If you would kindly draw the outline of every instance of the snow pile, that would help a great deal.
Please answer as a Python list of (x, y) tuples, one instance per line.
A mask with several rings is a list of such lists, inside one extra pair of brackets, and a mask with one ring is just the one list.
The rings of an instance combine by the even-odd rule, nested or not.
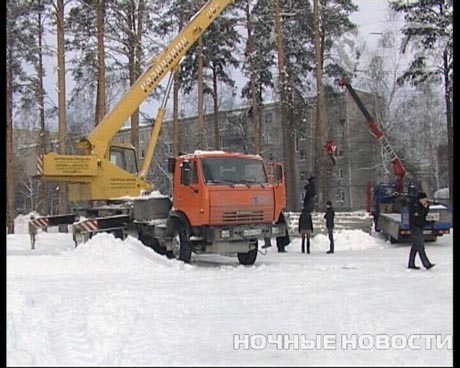
[[(96, 235), (86, 243), (80, 245), (76, 248), (70, 247), (69, 234), (42, 234), (36, 245), (37, 249), (29, 252), (33, 256), (38, 249), (43, 252), (34, 257), (26, 255), (19, 255), (7, 258), (8, 274), (17, 276), (24, 275), (46, 275), (51, 276), (64, 275), (89, 275), (114, 273), (121, 274), (149, 274), (156, 273), (167, 268), (182, 268), (191, 266), (169, 260), (165, 257), (159, 255), (136, 239), (129, 237), (124, 241), (114, 238), (111, 234), (103, 233)], [(43, 244), (44, 238), (60, 235), (60, 238), (66, 238), (68, 246), (63, 248), (56, 247), (54, 251), (49, 253), (51, 245), (44, 245), (48, 252), (44, 253)], [(12, 249), (17, 248), (16, 242), (12, 239)]]
[[(349, 251), (362, 250), (379, 247), (382, 247), (384, 244), (382, 240), (374, 237), (360, 230), (342, 230), (340, 231), (334, 231), (334, 244), (335, 246), (334, 251)], [(312, 238), (312, 249), (317, 248), (317, 249), (328, 250), (329, 248), (329, 240), (328, 235), (318, 234)]]
[(15, 233), (18, 234), (28, 234), (28, 224), (31, 218), (31, 216), (34, 216), (34, 218), (40, 217), (40, 214), (34, 211), (24, 215), (18, 215), (15, 219)]

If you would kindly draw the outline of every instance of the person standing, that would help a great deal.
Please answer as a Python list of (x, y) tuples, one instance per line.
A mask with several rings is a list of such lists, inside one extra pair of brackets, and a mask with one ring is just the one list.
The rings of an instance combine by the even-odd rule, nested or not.
[(426, 217), (429, 211), (429, 207), (426, 193), (422, 192), (418, 192), (416, 201), (411, 204), (409, 208), (409, 220), (412, 242), (409, 258), (408, 267), (410, 269), (419, 269), (421, 268), (415, 265), (415, 260), (417, 253), (418, 253), (424, 267), (428, 270), (435, 266), (435, 264), (431, 263), (426, 255), (425, 250), (423, 234), (423, 230), (426, 224)]
[(304, 208), (299, 218), (299, 224), (298, 229), (302, 239), (301, 247), (302, 253), (305, 253), (305, 241), (306, 239), (307, 253), (308, 254), (310, 254), (310, 237), (313, 231), (313, 226), (311, 213)]
[(313, 212), (314, 206), (314, 199), (316, 195), (315, 180), (315, 178), (316, 177), (312, 176), (308, 178), (304, 187), (305, 191), (304, 201), (303, 204), (303, 208), (310, 213)]
[(324, 216), (326, 220), (326, 227), (327, 227), (330, 244), (330, 250), (326, 253), (330, 254), (334, 253), (334, 241), (333, 236), (334, 220), (335, 214), (331, 201), (327, 201), (326, 204), (326, 212)]

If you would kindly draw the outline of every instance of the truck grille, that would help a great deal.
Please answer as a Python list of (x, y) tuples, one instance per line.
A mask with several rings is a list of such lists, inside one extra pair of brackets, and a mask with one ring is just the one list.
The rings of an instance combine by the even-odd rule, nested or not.
[(222, 219), (223, 223), (231, 223), (254, 222), (260, 222), (264, 220), (264, 213), (261, 209), (260, 211), (238, 211), (224, 212), (222, 215)]

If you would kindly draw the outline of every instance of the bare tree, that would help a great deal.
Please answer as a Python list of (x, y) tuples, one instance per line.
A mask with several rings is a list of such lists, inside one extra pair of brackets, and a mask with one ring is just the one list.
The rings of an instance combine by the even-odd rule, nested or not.
[(197, 123), (198, 124), (197, 129), (197, 143), (196, 145), (198, 149), (204, 149), (204, 105), (203, 107), (204, 99), (204, 87), (203, 62), (203, 42), (201, 36), (197, 43), (197, 64), (198, 62), (197, 76), (198, 102), (197, 108), (198, 112)]
[(254, 50), (253, 27), (250, 10), (250, 2), (251, 1), (247, 0), (246, 5), (247, 40), (246, 51), (248, 55), (248, 64), (250, 82), (251, 102), (251, 106), (253, 125), (254, 138), (255, 154), (261, 154), (261, 145), (260, 112), (258, 100), (257, 88), (254, 61)]
[[(12, 82), (12, 73), (8, 69), (7, 78), (7, 86), (6, 90), (7, 96), (6, 102), (7, 118), (6, 124), (7, 152), (7, 162), (7, 230), (9, 234), (14, 233), (15, 205), (14, 195), (15, 191), (15, 185), (13, 165), (12, 156), (13, 158), (13, 128), (12, 105), (12, 97), (13, 93)], [(8, 46), (11, 47), (11, 40)]]
[(315, 150), (314, 171), (316, 179), (316, 186), (318, 193), (318, 199), (319, 203), (323, 204), (323, 196), (329, 197), (329, 181), (325, 174), (325, 170), (328, 165), (328, 163), (324, 161), (325, 157), (323, 150), (323, 145), (326, 141), (326, 133), (324, 103), (324, 91), (322, 74), (323, 72), (323, 62), (322, 57), (323, 51), (321, 45), (322, 34), (320, 32), (319, 5), (319, 0), (313, 0), (313, 22), (314, 34), (315, 56), (315, 70), (317, 97), (316, 98), (316, 105), (315, 140)]

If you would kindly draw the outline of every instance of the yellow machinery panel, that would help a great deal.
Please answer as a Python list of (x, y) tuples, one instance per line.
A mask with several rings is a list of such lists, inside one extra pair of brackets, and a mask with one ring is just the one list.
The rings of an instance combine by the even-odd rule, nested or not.
[(69, 201), (101, 200), (116, 199), (122, 197), (137, 197), (144, 192), (149, 192), (153, 190), (152, 185), (118, 167), (104, 158), (100, 159), (94, 156), (68, 156), (52, 154), (48, 154), (43, 156), (43, 172), (41, 176), (43, 180), (52, 181), (60, 181), (69, 183)]
[(43, 171), (42, 175), (48, 177), (60, 177), (64, 176), (73, 177), (91, 177), (97, 175), (97, 158), (93, 156), (80, 156), (68, 155), (48, 154), (43, 156)]

